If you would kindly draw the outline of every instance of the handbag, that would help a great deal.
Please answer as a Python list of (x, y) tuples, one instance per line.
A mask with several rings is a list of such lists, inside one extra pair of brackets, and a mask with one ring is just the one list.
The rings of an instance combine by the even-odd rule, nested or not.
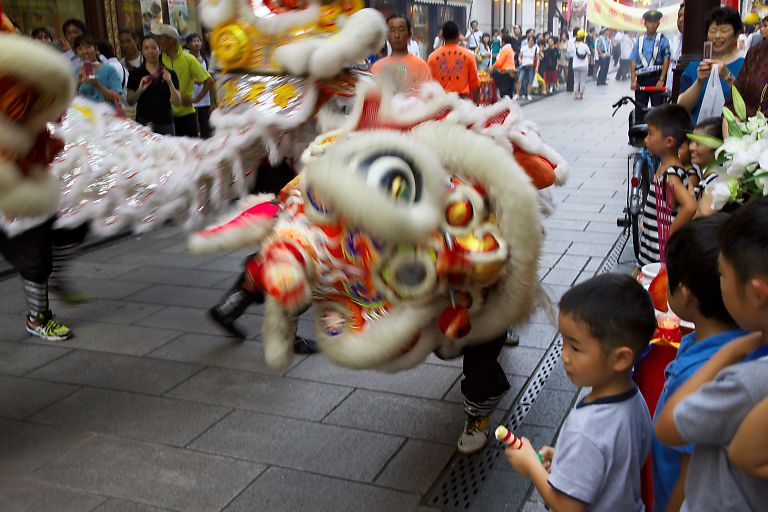
[(702, 120), (713, 117), (721, 117), (725, 102), (725, 98), (719, 74), (719, 66), (713, 63), (700, 108), (698, 119)]

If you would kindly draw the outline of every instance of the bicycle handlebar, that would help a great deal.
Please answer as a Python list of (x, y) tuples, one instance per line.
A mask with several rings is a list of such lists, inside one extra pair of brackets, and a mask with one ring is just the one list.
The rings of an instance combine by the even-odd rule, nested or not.
[[(611, 106), (615, 109), (611, 117), (614, 117), (617, 112), (621, 107), (629, 102), (636, 106), (637, 106), (635, 99), (629, 96), (624, 96)], [(659, 92), (663, 93), (667, 92), (667, 88), (665, 87), (658, 88), (654, 86), (640, 86), (636, 89), (643, 92)]]

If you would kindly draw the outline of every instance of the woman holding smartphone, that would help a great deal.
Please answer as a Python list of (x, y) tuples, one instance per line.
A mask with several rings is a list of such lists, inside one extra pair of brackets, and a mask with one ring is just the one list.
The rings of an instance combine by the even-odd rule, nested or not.
[(120, 78), (117, 72), (112, 66), (102, 64), (98, 57), (97, 42), (89, 36), (79, 36), (75, 41), (75, 50), (82, 63), (76, 71), (78, 94), (84, 97), (97, 102), (107, 102), (113, 104), (119, 104), (120, 96), (123, 91)]
[(696, 124), (704, 97), (707, 83), (711, 73), (713, 64), (717, 64), (721, 85), (727, 103), (731, 94), (731, 88), (743, 65), (744, 61), (737, 46), (738, 35), (743, 31), (743, 25), (739, 13), (733, 8), (724, 7), (714, 9), (709, 15), (706, 21), (707, 37), (705, 44), (705, 53), (711, 53), (711, 56), (705, 55), (703, 60), (690, 62), (682, 74), (680, 85), (680, 94), (677, 102), (691, 112), (693, 123)]
[(143, 65), (130, 71), (127, 89), (127, 102), (132, 105), (136, 104), (136, 121), (151, 128), (155, 133), (167, 135), (175, 135), (171, 105), (181, 105), (181, 96), (179, 90), (179, 82), (176, 74), (163, 66), (160, 60), (161, 53), (157, 39), (152, 35), (146, 35), (142, 42)]

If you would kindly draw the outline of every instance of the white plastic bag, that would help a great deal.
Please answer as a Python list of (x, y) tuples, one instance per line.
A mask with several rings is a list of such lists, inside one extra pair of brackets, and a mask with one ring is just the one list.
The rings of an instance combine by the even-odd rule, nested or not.
[(718, 64), (712, 64), (710, 76), (707, 83), (702, 102), (699, 112), (698, 119), (702, 120), (713, 117), (721, 117), (725, 102), (725, 98), (721, 83), (719, 76)]

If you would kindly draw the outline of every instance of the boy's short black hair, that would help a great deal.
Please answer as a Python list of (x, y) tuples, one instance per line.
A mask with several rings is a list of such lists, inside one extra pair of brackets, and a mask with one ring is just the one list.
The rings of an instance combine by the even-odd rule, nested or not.
[(103, 41), (97, 41), (97, 47), (99, 54), (103, 55), (106, 59), (116, 58), (116, 54), (113, 46), (109, 42)]
[(691, 130), (692, 120), (689, 112), (682, 106), (678, 104), (664, 104), (651, 109), (646, 116), (645, 120), (648, 125), (652, 125), (656, 128), (660, 130), (665, 137), (672, 137), (676, 140), (676, 149), (687, 139), (687, 135)]
[(743, 24), (739, 12), (735, 9), (731, 7), (719, 7), (711, 11), (707, 17), (705, 23), (706, 31), (708, 31), (711, 25), (714, 23), (718, 25), (724, 25), (728, 24), (732, 26), (736, 35), (743, 33)]
[(720, 117), (710, 117), (698, 122), (695, 129), (713, 137), (715, 137), (719, 139), (723, 139), (722, 120)]
[(84, 22), (76, 18), (72, 18), (65, 21), (62, 25), (62, 32), (66, 35), (67, 28), (69, 25), (73, 25), (77, 27), (84, 35), (90, 32), (87, 26)]
[(699, 311), (703, 316), (729, 323), (735, 323), (724, 304), (721, 293), (718, 266), (719, 250), (717, 240), (719, 230), (728, 217), (726, 213), (718, 213), (711, 216), (696, 219), (686, 224), (672, 235), (667, 242), (665, 253), (669, 289), (673, 290), (682, 284), (686, 286), (698, 301)]
[(459, 35), (459, 28), (457, 24), (453, 21), (448, 21), (443, 24), (442, 28), (443, 38), (446, 40), (454, 40), (458, 39)]
[(768, 197), (762, 197), (737, 208), (723, 224), (720, 229), (718, 236), (718, 242), (720, 253), (734, 269), (737, 276), (741, 283), (744, 284), (757, 274), (768, 276)]
[(30, 35), (33, 39), (38, 39), (38, 38), (40, 34), (44, 34), (48, 39), (53, 40), (53, 36), (51, 32), (51, 31), (44, 27), (40, 27), (33, 29)]
[(86, 45), (94, 47), (98, 52), (99, 48), (98, 41), (90, 35), (85, 34), (77, 37), (74, 42), (73, 49), (75, 51), (80, 47)]
[(654, 307), (650, 295), (635, 279), (628, 275), (608, 273), (594, 277), (571, 288), (562, 297), (559, 305), (560, 311), (587, 325), (591, 333), (602, 345), (605, 351), (628, 346), (633, 352), (636, 361), (647, 348), (657, 326)]
[(138, 38), (135, 31), (132, 28), (126, 27), (119, 30), (118, 35), (125, 34), (127, 34), (131, 36), (134, 40), (134, 41), (138, 41)]
[(508, 34), (504, 34), (502, 37), (502, 45), (512, 44), (513, 40), (512, 36)]

